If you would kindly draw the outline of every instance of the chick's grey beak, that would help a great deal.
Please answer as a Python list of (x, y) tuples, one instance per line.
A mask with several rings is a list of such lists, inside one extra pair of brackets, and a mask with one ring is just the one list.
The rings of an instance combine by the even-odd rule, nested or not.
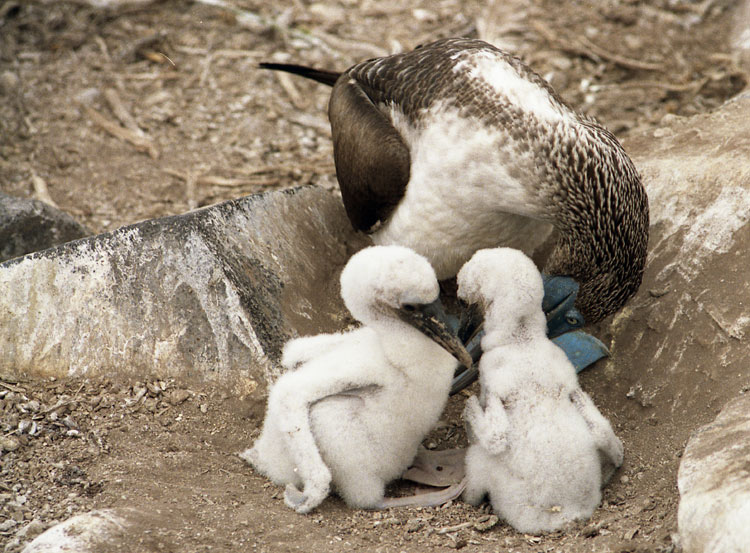
[(410, 304), (402, 306), (397, 312), (401, 319), (417, 329), (445, 349), (463, 365), (471, 368), (472, 359), (459, 338), (449, 329), (450, 324), (441, 302), (438, 299), (429, 304)]

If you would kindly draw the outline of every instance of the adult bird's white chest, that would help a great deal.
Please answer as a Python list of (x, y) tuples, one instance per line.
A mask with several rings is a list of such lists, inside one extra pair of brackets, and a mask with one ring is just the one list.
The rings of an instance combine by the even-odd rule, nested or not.
[(371, 237), (379, 245), (399, 244), (409, 247), (430, 260), (440, 280), (456, 275), (463, 264), (479, 249), (504, 245), (531, 253), (548, 235), (551, 225), (539, 219), (543, 210), (538, 196), (528, 181), (528, 175), (534, 174), (532, 152), (517, 149), (504, 131), (489, 128), (476, 119), (463, 116), (453, 107), (433, 108), (431, 116), (423, 119), (417, 128), (404, 118), (395, 106), (386, 110), (409, 147), (411, 159), (410, 177), (404, 197), (389, 219)]

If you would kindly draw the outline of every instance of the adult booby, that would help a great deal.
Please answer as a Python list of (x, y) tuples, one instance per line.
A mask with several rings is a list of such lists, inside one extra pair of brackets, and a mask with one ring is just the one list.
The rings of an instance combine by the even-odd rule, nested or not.
[(587, 394), (579, 387), (574, 368), (565, 355), (546, 335), (546, 318), (540, 306), (543, 293), (543, 281), (533, 262), (517, 249), (479, 250), (458, 274), (459, 297), (484, 311), (483, 353), (479, 365), (481, 390), (479, 398), (472, 396), (467, 400), (464, 413), (470, 445), (465, 457), (466, 487), (463, 498), (476, 506), (488, 492), (494, 510), (518, 531), (529, 533), (554, 531), (572, 521), (589, 518), (601, 500), (601, 487), (623, 462), (623, 445)]
[(529, 253), (544, 240), (551, 225), (557, 233), (556, 244), (545, 265), (545, 307), (552, 337), (598, 321), (621, 308), (639, 287), (645, 262), (648, 237), (648, 200), (633, 163), (613, 135), (597, 123), (571, 109), (542, 78), (515, 57), (479, 39), (450, 38), (423, 45), (413, 51), (364, 61), (341, 73), (288, 64), (262, 63), (261, 67), (295, 73), (333, 87), (328, 111), (332, 132), (336, 170), (346, 212), (355, 228), (369, 233), (376, 244), (403, 244), (428, 258), (441, 280), (454, 276), (476, 250), (500, 245), (518, 247)]
[[(350, 259), (341, 275), (341, 294), (347, 308), (364, 326), (349, 332), (300, 338), (290, 341), (283, 350), (282, 363), (288, 370), (270, 389), (266, 416), (260, 438), (240, 456), (279, 485), (286, 485), (285, 502), (299, 513), (307, 513), (322, 502), (332, 485), (351, 507), (378, 508), (411, 504), (402, 498), (384, 499), (384, 486), (403, 472), (415, 457), (419, 444), (436, 423), (446, 402), (457, 360), (470, 365), (470, 358), (457, 337), (449, 332), (438, 307), (439, 284), (427, 259), (401, 246), (374, 246), (360, 251)], [(432, 496), (415, 498), (416, 504), (433, 504), (451, 499), (442, 492), (434, 492)]]

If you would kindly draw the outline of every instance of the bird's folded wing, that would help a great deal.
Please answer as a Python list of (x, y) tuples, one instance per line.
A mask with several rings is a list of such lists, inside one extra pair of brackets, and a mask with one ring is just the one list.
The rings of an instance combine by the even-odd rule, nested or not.
[(403, 138), (383, 111), (372, 101), (358, 81), (352, 78), (341, 78), (334, 87), (329, 104), (329, 118), (331, 123), (336, 171), (346, 211), (354, 227), (359, 230), (367, 231), (388, 218), (405, 193), (410, 174), (410, 152)]

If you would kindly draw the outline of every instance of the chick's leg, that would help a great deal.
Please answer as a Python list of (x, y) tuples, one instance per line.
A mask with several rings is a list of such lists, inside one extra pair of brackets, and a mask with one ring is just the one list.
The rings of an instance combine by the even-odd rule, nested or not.
[(476, 396), (471, 396), (466, 403), (463, 415), (467, 425), (467, 434), (475, 439), (491, 454), (501, 454), (507, 447), (507, 433), (509, 422), (501, 399), (493, 394), (487, 394), (486, 409), (482, 409)]
[(615, 435), (610, 423), (601, 413), (588, 395), (582, 389), (577, 389), (570, 393), (570, 400), (584, 419), (592, 434), (596, 444), (603, 458), (603, 478), (604, 482), (608, 481), (616, 469), (622, 465), (624, 457), (624, 449), (621, 440)]
[(287, 485), (285, 492), (285, 503), (299, 513), (307, 513), (319, 505), (329, 493), (332, 476), (322, 457), (312, 432), (310, 420), (310, 408), (311, 402), (304, 392), (280, 380), (269, 400), (278, 403), (280, 417), (279, 426), (280, 432), (295, 467), (294, 469), (303, 484), (303, 490), (299, 490), (291, 483)]

